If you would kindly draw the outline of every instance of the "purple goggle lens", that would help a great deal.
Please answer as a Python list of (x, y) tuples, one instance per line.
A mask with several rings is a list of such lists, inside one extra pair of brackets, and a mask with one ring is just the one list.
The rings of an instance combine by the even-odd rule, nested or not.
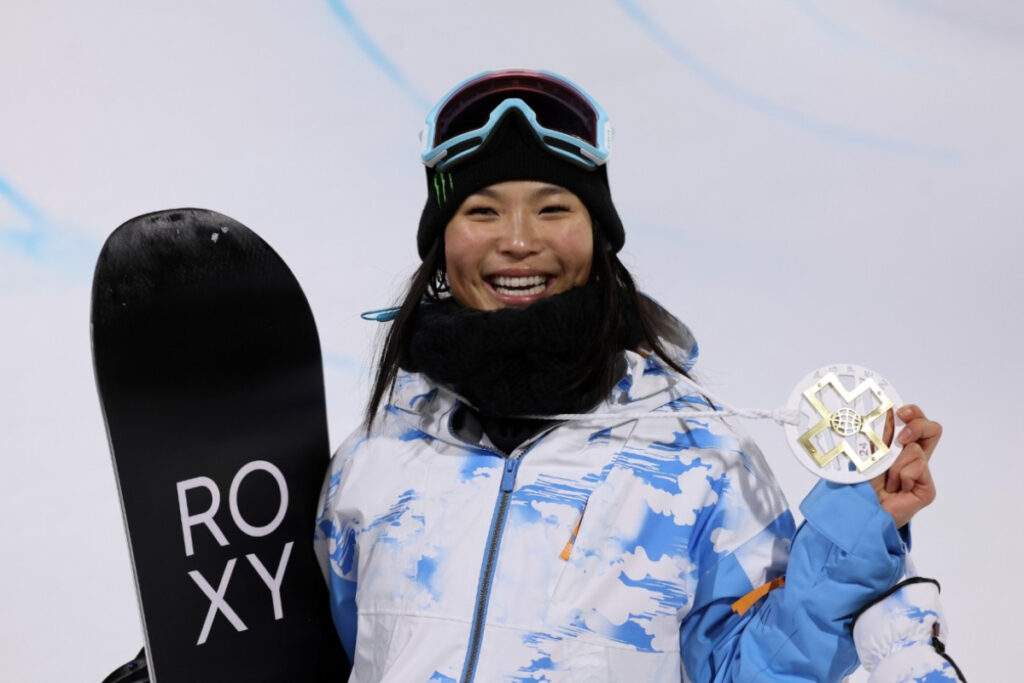
[[(483, 143), (496, 122), (491, 115), (508, 100), (516, 100), (526, 105), (536, 118), (530, 121), (542, 142), (553, 150), (588, 167), (603, 164), (607, 157), (611, 131), (605, 114), (598, 104), (569, 81), (550, 73), (520, 70), (483, 73), (458, 86), (431, 111), (424, 134), (422, 159), (426, 165), (442, 167), (470, 154)], [(573, 143), (573, 138), (584, 144), (578, 146)]]

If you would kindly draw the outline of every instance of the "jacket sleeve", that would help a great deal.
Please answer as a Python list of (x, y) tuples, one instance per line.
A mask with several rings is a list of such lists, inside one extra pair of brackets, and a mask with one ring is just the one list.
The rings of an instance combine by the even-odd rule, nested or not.
[(347, 467), (359, 442), (350, 439), (343, 444), (335, 454), (323, 484), (318, 505), (319, 511), (314, 534), (314, 549), (328, 586), (332, 618), (349, 660), (353, 662), (357, 629), (356, 593), (358, 557), (355, 531), (350, 521), (337, 511), (337, 495), (343, 482)]
[[(779, 557), (767, 577), (785, 572), (785, 586), (770, 592), (743, 615), (732, 610), (732, 604), (753, 589), (745, 562), (762, 555), (758, 547), (774, 541), (771, 527), (731, 552), (718, 557), (709, 567), (700, 567), (694, 606), (681, 625), (681, 646), (685, 674), (691, 681), (839, 681), (859, 663), (850, 631), (852, 615), (893, 586), (904, 572), (905, 547), (890, 515), (882, 509), (870, 484), (841, 485), (820, 481), (800, 506), (806, 520), (793, 537), (788, 561)], [(776, 523), (774, 534), (782, 532), (787, 525)]]

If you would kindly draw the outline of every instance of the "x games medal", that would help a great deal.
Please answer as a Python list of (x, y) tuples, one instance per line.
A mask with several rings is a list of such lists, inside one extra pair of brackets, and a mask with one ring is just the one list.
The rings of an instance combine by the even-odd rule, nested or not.
[[(902, 447), (893, 437), (902, 421), (898, 420), (894, 410), (903, 403), (888, 381), (876, 373), (860, 366), (848, 364), (837, 364), (822, 367), (807, 375), (793, 391), (786, 406), (799, 417), (792, 423), (786, 424), (785, 429), (791, 448), (802, 465), (819, 477), (838, 483), (857, 483), (866, 481), (886, 471), (894, 462)], [(893, 420), (892, 430), (886, 432), (886, 419)]]

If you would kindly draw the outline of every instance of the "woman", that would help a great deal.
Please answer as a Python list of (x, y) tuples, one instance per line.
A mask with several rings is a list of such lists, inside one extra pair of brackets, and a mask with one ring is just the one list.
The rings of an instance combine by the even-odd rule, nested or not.
[[(625, 233), (611, 199), (606, 172), (610, 129), (601, 107), (570, 82), (549, 73), (509, 71), (482, 74), (456, 87), (430, 114), (423, 144), (429, 194), (416, 237), (423, 263), (411, 281), (382, 350), (365, 424), (338, 450), (323, 490), (317, 545), (330, 586), (333, 614), (357, 681), (625, 680), (838, 680), (858, 664), (850, 631), (851, 617), (887, 592), (903, 575), (906, 547), (898, 529), (935, 496), (927, 463), (941, 430), (913, 405), (901, 408), (903, 451), (895, 466), (873, 486), (818, 485), (801, 505), (808, 522), (797, 531), (783, 497), (759, 452), (723, 419), (687, 419), (687, 414), (711, 407), (687, 376), (696, 358), (696, 345), (684, 325), (637, 291), (617, 256)], [(590, 420), (544, 419), (562, 413), (591, 413)], [(678, 419), (638, 419), (636, 415), (671, 412)]]

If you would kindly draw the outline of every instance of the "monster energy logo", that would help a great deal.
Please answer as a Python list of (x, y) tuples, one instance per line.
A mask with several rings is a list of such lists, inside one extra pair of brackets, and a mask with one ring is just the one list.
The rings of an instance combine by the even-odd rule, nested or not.
[(452, 173), (436, 172), (433, 178), (433, 186), (436, 200), (440, 209), (447, 201), (447, 194), (453, 190), (454, 184)]

